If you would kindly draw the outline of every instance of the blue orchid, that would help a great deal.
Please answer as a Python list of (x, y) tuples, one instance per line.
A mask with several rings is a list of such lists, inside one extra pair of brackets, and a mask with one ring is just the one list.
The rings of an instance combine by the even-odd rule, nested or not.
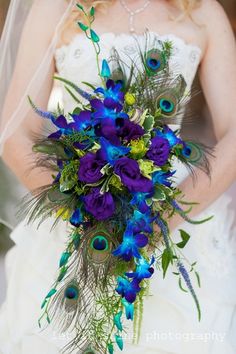
[[(119, 105), (123, 105), (124, 101), (124, 92), (121, 91), (122, 87), (122, 84), (120, 83), (115, 83), (113, 80), (109, 79), (106, 83), (106, 89), (105, 89), (102, 87), (97, 88), (95, 91), (95, 93), (101, 93), (104, 97), (104, 105), (109, 108), (115, 108)], [(107, 73), (107, 68), (104, 62), (104, 69)]]
[(125, 156), (126, 155), (130, 152), (130, 148), (129, 148), (122, 146), (116, 146), (112, 144), (106, 139), (102, 137), (100, 139), (101, 148), (98, 153), (98, 154), (102, 159), (106, 161), (112, 166), (115, 164), (116, 160), (117, 160), (121, 157)]
[(134, 316), (134, 306), (133, 302), (132, 304), (128, 302), (124, 297), (122, 300), (122, 304), (124, 305), (126, 314), (126, 318), (129, 320), (133, 320)]
[(171, 187), (171, 181), (169, 181), (169, 178), (173, 176), (176, 172), (176, 171), (169, 172), (165, 172), (161, 170), (157, 171), (155, 171), (152, 175), (152, 180), (154, 184), (159, 184), (164, 185), (168, 187)]
[(142, 257), (136, 261), (137, 264), (135, 272), (130, 272), (126, 273), (126, 276), (130, 278), (136, 279), (141, 282), (142, 280), (146, 278), (150, 278), (154, 272), (154, 268), (152, 266), (155, 260), (154, 256), (153, 255), (150, 262), (149, 262), (143, 257)]
[(99, 99), (95, 98), (90, 101), (91, 107), (92, 107), (94, 111), (92, 114), (95, 121), (99, 123), (101, 119), (111, 119), (114, 121), (119, 118), (127, 119), (129, 118), (128, 114), (122, 111), (123, 106), (119, 103), (115, 103), (115, 105), (113, 105), (109, 106), (105, 105), (105, 101), (103, 102)]
[(111, 71), (108, 63), (107, 60), (104, 59), (102, 62), (102, 67), (101, 76), (105, 78), (109, 78), (111, 75)]
[(168, 140), (169, 144), (171, 148), (176, 145), (178, 144), (182, 144), (184, 142), (178, 137), (177, 137), (173, 130), (168, 127), (169, 126), (165, 125), (162, 131), (155, 129), (156, 136), (162, 137)]
[(136, 210), (135, 209), (134, 214), (130, 221), (134, 233), (144, 232), (151, 233), (153, 232), (152, 223), (155, 219), (155, 218), (150, 216), (150, 213), (141, 213), (140, 211)]
[(142, 248), (146, 246), (148, 242), (148, 238), (144, 234), (138, 233), (134, 235), (133, 231), (133, 227), (131, 223), (129, 222), (125, 232), (123, 236), (123, 240), (121, 244), (113, 251), (113, 255), (116, 256), (123, 258), (126, 261), (130, 261), (133, 257), (140, 258), (141, 258), (140, 251), (139, 253), (139, 248)]
[(123, 329), (123, 327), (121, 321), (122, 311), (119, 311), (114, 317), (114, 323), (116, 326), (118, 330), (122, 331)]
[(136, 279), (133, 279), (130, 283), (130, 281), (120, 276), (117, 278), (118, 284), (118, 285), (116, 289), (117, 293), (123, 297), (127, 302), (132, 303), (136, 300), (137, 293), (141, 290), (141, 286), (140, 288), (139, 283)]
[(66, 119), (63, 115), (59, 115), (55, 120), (55, 118), (51, 120), (54, 125), (58, 128), (59, 128), (58, 130), (50, 135), (49, 136), (48, 138), (53, 139), (58, 139), (63, 135), (71, 135), (73, 132), (73, 127), (71, 127), (71, 123), (68, 123)]
[(72, 117), (74, 122), (70, 124), (70, 127), (74, 129), (76, 131), (80, 131), (78, 132), (85, 130), (89, 127), (91, 127), (92, 123), (91, 118), (91, 113), (92, 112), (84, 110), (86, 111), (81, 111), (78, 115), (76, 114), (71, 114), (71, 118)]
[(83, 216), (80, 208), (77, 208), (72, 215), (70, 219), (70, 222), (73, 226), (78, 227), (82, 224), (83, 220)]
[(132, 200), (131, 200), (130, 204), (133, 205), (137, 206), (139, 210), (141, 213), (145, 213), (149, 211), (150, 207), (147, 205), (146, 200), (151, 197), (153, 193), (152, 193), (137, 192), (132, 194), (133, 196)]

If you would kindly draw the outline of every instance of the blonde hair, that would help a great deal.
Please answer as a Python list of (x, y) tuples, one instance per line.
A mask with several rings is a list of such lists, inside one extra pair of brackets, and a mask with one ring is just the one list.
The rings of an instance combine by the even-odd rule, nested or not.
[[(178, 18), (180, 21), (184, 16), (189, 15), (191, 18), (191, 12), (194, 8), (198, 6), (202, 0), (166, 0), (167, 2), (172, 3), (179, 9), (183, 12), (182, 13)], [(62, 29), (62, 35), (63, 41), (67, 42), (65, 33), (69, 29), (80, 19), (80, 14), (81, 14), (76, 7), (74, 7), (72, 12)], [(114, 1), (115, 0), (81, 0), (80, 2), (85, 8), (89, 8), (92, 6), (97, 9), (99, 9), (104, 10), (108, 5)], [(68, 1), (70, 0), (65, 0)]]

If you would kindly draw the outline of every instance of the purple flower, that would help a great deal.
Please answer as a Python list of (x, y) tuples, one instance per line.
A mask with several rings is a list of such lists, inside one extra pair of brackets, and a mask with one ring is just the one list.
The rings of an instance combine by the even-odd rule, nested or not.
[(152, 139), (151, 140), (151, 146), (146, 154), (149, 159), (153, 161), (156, 165), (161, 166), (165, 165), (169, 157), (170, 150), (170, 146), (168, 140), (162, 137), (157, 136)]
[(120, 83), (115, 83), (113, 80), (109, 79), (106, 83), (106, 89), (105, 89), (102, 87), (97, 88), (95, 91), (95, 93), (99, 93), (103, 94), (104, 98), (104, 103), (106, 107), (113, 108), (117, 106), (119, 104), (123, 104), (124, 100), (124, 94), (121, 90), (122, 88), (122, 84)]
[(103, 176), (101, 172), (101, 168), (105, 165), (105, 162), (99, 159), (98, 158), (96, 154), (90, 153), (88, 153), (80, 159), (80, 165), (78, 173), (79, 180), (85, 183), (94, 183), (98, 181)]
[(91, 121), (91, 113), (92, 112), (84, 110), (86, 111), (82, 111), (78, 114), (71, 114), (72, 119), (73, 117), (74, 123), (72, 123), (69, 125), (77, 131), (85, 130), (86, 129), (91, 126), (92, 122)]
[(120, 176), (122, 183), (128, 188), (130, 192), (151, 192), (153, 188), (153, 184), (152, 181), (142, 175), (138, 164), (135, 160), (125, 157), (124, 157), (117, 160), (114, 165), (114, 172), (119, 176)]
[(139, 281), (141, 281), (146, 278), (150, 278), (154, 272), (154, 268), (152, 266), (155, 260), (154, 256), (153, 255), (150, 262), (149, 262), (143, 257), (137, 260), (137, 264), (135, 272), (128, 272), (127, 271), (126, 276), (130, 278), (136, 279)]
[(123, 126), (119, 129), (118, 134), (120, 137), (129, 142), (132, 140), (136, 140), (143, 136), (145, 132), (143, 128), (139, 125), (129, 120), (124, 120), (124, 122)]
[(90, 213), (98, 220), (105, 220), (109, 218), (114, 214), (115, 210), (115, 204), (111, 193), (107, 192), (103, 194), (100, 193), (100, 189), (98, 188), (93, 188), (89, 194), (84, 197), (84, 203), (86, 211)]
[(158, 130), (156, 130), (156, 136), (158, 136), (167, 139), (171, 148), (176, 145), (179, 144), (183, 144), (183, 142), (180, 138), (176, 136), (175, 132), (166, 125), (165, 124), (162, 131)]
[(105, 119), (103, 120), (94, 126), (96, 136), (105, 138), (110, 142), (115, 145), (120, 145), (120, 139), (117, 135), (117, 129), (115, 123), (112, 119)]
[(135, 278), (134, 280), (130, 282), (130, 281), (124, 278), (119, 276), (117, 280), (118, 280), (118, 285), (116, 289), (117, 293), (123, 297), (128, 303), (132, 303), (135, 301), (137, 294), (141, 289), (139, 285), (139, 283)]
[(133, 233), (133, 229), (131, 224), (128, 224), (127, 228), (123, 236), (123, 240), (121, 244), (113, 251), (113, 255), (120, 257), (121, 257), (126, 261), (130, 261), (133, 257), (140, 258), (141, 256), (139, 252), (139, 248), (141, 248), (145, 247), (148, 243), (148, 237), (141, 233), (134, 235)]
[(176, 171), (171, 171), (173, 172), (167, 171), (169, 172), (159, 171), (155, 171), (152, 175), (152, 179), (154, 184), (160, 184), (164, 185), (168, 187), (171, 187), (171, 181), (168, 179), (171, 177), (175, 174)]
[(157, 218), (155, 217), (151, 217), (149, 213), (141, 213), (140, 211), (136, 210), (135, 209), (134, 214), (130, 221), (134, 233), (138, 233), (142, 232), (151, 233), (153, 232), (153, 226), (152, 228), (153, 221)]

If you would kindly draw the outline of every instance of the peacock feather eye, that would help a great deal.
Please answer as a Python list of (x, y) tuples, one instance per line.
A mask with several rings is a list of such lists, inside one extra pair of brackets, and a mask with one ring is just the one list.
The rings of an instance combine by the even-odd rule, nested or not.
[(152, 49), (147, 52), (144, 57), (146, 71), (149, 76), (155, 75), (156, 74), (164, 68), (166, 63), (165, 58), (162, 52), (159, 50), (155, 48), (156, 49)]
[(184, 149), (183, 148), (183, 152), (184, 156), (188, 159), (188, 162), (190, 162), (193, 164), (197, 164), (202, 158), (203, 154), (201, 148), (196, 144), (189, 142), (188, 143)]
[(104, 236), (98, 235), (94, 237), (91, 242), (91, 246), (94, 250), (99, 251), (101, 251), (102, 252), (107, 250), (109, 246), (109, 242), (108, 241)]
[(174, 101), (173, 103), (170, 99), (166, 98), (162, 98), (160, 101), (160, 107), (163, 112), (168, 113), (172, 113), (175, 107)]
[(168, 117), (172, 117), (176, 114), (177, 108), (177, 98), (173, 95), (164, 93), (157, 98), (157, 109), (159, 109), (162, 115)]
[(64, 294), (65, 298), (71, 300), (77, 300), (79, 295), (79, 290), (77, 286), (76, 285), (70, 284), (70, 285), (66, 287)]
[(106, 262), (111, 256), (112, 243), (111, 239), (111, 235), (105, 230), (98, 228), (94, 228), (93, 232), (90, 231), (86, 236), (87, 240), (87, 244), (86, 249), (85, 251), (89, 260), (95, 264), (102, 264)]

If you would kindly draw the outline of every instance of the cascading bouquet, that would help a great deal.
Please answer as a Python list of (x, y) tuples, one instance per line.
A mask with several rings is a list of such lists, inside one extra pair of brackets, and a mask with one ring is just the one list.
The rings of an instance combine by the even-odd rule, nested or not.
[(195, 165), (210, 174), (207, 155), (212, 153), (207, 147), (193, 141), (183, 141), (168, 125), (180, 121), (189, 99), (184, 78), (170, 72), (168, 64), (172, 51), (171, 43), (157, 40), (154, 46), (143, 51), (138, 47), (139, 64), (133, 61), (128, 74), (118, 52), (114, 50), (110, 60), (99, 61), (99, 37), (91, 27), (94, 20), (94, 7), (87, 12), (82, 5), (77, 4), (78, 10), (82, 12), (87, 20), (86, 24), (80, 22), (79, 26), (95, 47), (101, 87), (95, 87), (87, 82), (88, 91), (84, 91), (75, 84), (59, 77), (75, 101), (75, 110), (66, 116), (59, 107), (57, 112), (43, 112), (30, 100), (31, 105), (40, 116), (50, 120), (58, 130), (47, 137), (39, 138), (35, 141), (33, 150), (37, 153), (36, 165), (46, 167), (55, 172), (53, 184), (40, 189), (28, 203), (29, 221), (34, 221), (39, 218), (41, 223), (47, 217), (55, 215), (55, 223), (63, 218), (72, 227), (66, 248), (60, 259), (58, 277), (42, 303), (42, 314), (39, 325), (44, 318), (62, 333), (75, 330), (75, 337), (63, 350), (68, 353), (76, 349), (76, 353), (113, 353), (116, 345), (122, 350), (126, 319), (134, 321), (136, 331), (140, 331), (143, 300), (148, 293), (148, 283), (154, 272), (154, 267), (162, 269), (164, 277), (170, 264), (175, 266), (181, 289), (183, 279), (195, 302), (200, 320), (200, 306), (189, 276), (190, 270), (199, 278), (194, 262), (187, 271), (181, 251), (191, 237), (184, 230), (180, 230), (181, 242), (174, 243), (169, 232), (168, 221), (177, 212), (187, 221), (196, 224), (210, 220), (193, 221), (188, 216), (189, 209), (185, 212), (180, 205), (189, 204), (183, 201), (183, 193), (173, 183), (175, 172), (172, 161), (178, 160), (185, 164), (193, 174)]

